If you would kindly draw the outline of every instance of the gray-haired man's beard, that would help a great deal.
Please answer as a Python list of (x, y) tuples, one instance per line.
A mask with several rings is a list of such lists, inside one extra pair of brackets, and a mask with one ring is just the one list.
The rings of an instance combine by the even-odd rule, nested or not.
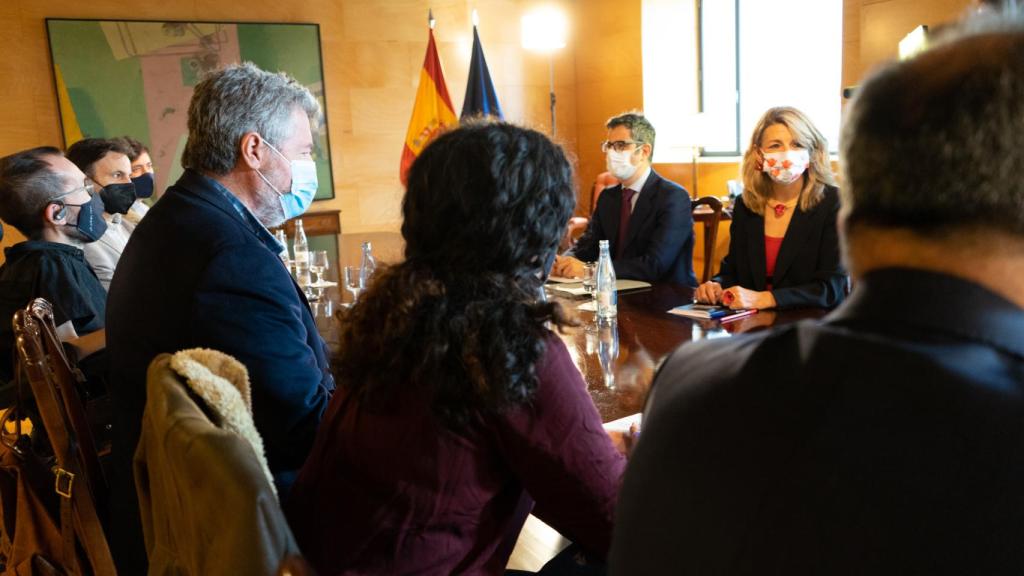
[(277, 193), (272, 190), (267, 189), (260, 197), (260, 203), (254, 213), (258, 220), (267, 228), (276, 228), (285, 222), (285, 215)]

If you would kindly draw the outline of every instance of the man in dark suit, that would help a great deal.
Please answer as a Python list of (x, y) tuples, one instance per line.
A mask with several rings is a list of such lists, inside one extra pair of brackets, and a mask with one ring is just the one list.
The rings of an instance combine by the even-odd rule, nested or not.
[(107, 337), (116, 419), (112, 489), (115, 555), (122, 573), (139, 574), (144, 561), (131, 464), (140, 433), (148, 364), (160, 353), (198, 347), (216, 349), (232, 355), (249, 369), (255, 424), (264, 441), (270, 468), (282, 498), (305, 460), (333, 388), (325, 350), (305, 298), (278, 257), (282, 248), (267, 230), (300, 213), (316, 189), (315, 168), (310, 177), (312, 147), (311, 122), (319, 113), (318, 103), (307, 89), (285, 74), (271, 74), (250, 65), (232, 66), (210, 75), (196, 86), (189, 110), (189, 137), (181, 160), (186, 171), (141, 222), (125, 250), (111, 284), (107, 309)]
[(697, 285), (692, 267), (693, 225), (689, 194), (684, 188), (661, 177), (651, 167), (655, 136), (654, 127), (641, 113), (629, 112), (612, 118), (607, 122), (608, 136), (601, 149), (605, 152), (608, 170), (622, 183), (602, 191), (586, 232), (566, 255), (557, 258), (552, 273), (557, 276), (582, 277), (584, 261), (597, 261), (599, 240), (608, 240), (617, 277), (648, 281), (667, 281)]
[(870, 76), (846, 111), (841, 164), (845, 173), (840, 222), (846, 261), (855, 280), (853, 296), (822, 323), (801, 323), (760, 335), (685, 345), (670, 358), (657, 376), (641, 434), (624, 479), (610, 560), (613, 574), (1024, 574), (1024, 242), (1024, 188), (1019, 171), (1024, 162), (1024, 21), (1011, 25), (975, 25), (913, 59), (889, 65)]

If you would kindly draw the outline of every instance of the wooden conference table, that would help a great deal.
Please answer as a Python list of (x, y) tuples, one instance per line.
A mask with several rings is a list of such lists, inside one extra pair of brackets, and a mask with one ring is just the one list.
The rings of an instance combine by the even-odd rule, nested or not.
[[(805, 319), (822, 318), (828, 311), (813, 309), (774, 312), (766, 311), (725, 324), (714, 321), (694, 320), (666, 313), (669, 309), (692, 301), (693, 289), (677, 284), (656, 284), (652, 287), (619, 293), (617, 321), (611, 326), (595, 326), (593, 312), (579, 312), (580, 320), (592, 328), (579, 327), (561, 335), (574, 362), (580, 370), (603, 420), (609, 422), (642, 411), (651, 380), (658, 365), (678, 346), (687, 342), (731, 336), (738, 333), (752, 332)], [(341, 295), (337, 288), (328, 288), (319, 302), (311, 303), (318, 329), (333, 351), (338, 345), (338, 330), (333, 314), (341, 304)], [(581, 299), (571, 300), (553, 296), (572, 308), (587, 300)]]

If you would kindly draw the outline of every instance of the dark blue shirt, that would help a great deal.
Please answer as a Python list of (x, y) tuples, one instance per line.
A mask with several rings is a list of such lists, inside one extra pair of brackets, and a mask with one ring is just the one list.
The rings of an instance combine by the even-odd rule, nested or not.
[(77, 333), (83, 335), (103, 328), (106, 308), (106, 292), (85, 260), (83, 250), (74, 246), (53, 242), (29, 240), (5, 249), (6, 262), (0, 267), (0, 356), (0, 382), (13, 379), (12, 353), (13, 341), (12, 317), (17, 310), (24, 308), (33, 298), (44, 298), (53, 305), (55, 324), (60, 325), (70, 320)]

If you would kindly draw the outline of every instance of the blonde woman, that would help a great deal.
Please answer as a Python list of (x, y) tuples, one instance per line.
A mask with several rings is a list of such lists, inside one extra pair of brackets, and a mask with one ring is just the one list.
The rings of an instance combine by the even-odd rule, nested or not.
[(719, 276), (697, 288), (696, 297), (700, 303), (719, 303), (734, 308), (755, 308), (760, 309), (814, 307), (830, 308), (839, 304), (845, 296), (846, 279), (840, 261), (836, 219), (839, 206), (838, 191), (830, 168), (827, 141), (806, 115), (794, 108), (778, 107), (766, 111), (755, 128), (743, 159), (742, 172), (744, 191), (733, 212), (729, 252), (723, 261)]

